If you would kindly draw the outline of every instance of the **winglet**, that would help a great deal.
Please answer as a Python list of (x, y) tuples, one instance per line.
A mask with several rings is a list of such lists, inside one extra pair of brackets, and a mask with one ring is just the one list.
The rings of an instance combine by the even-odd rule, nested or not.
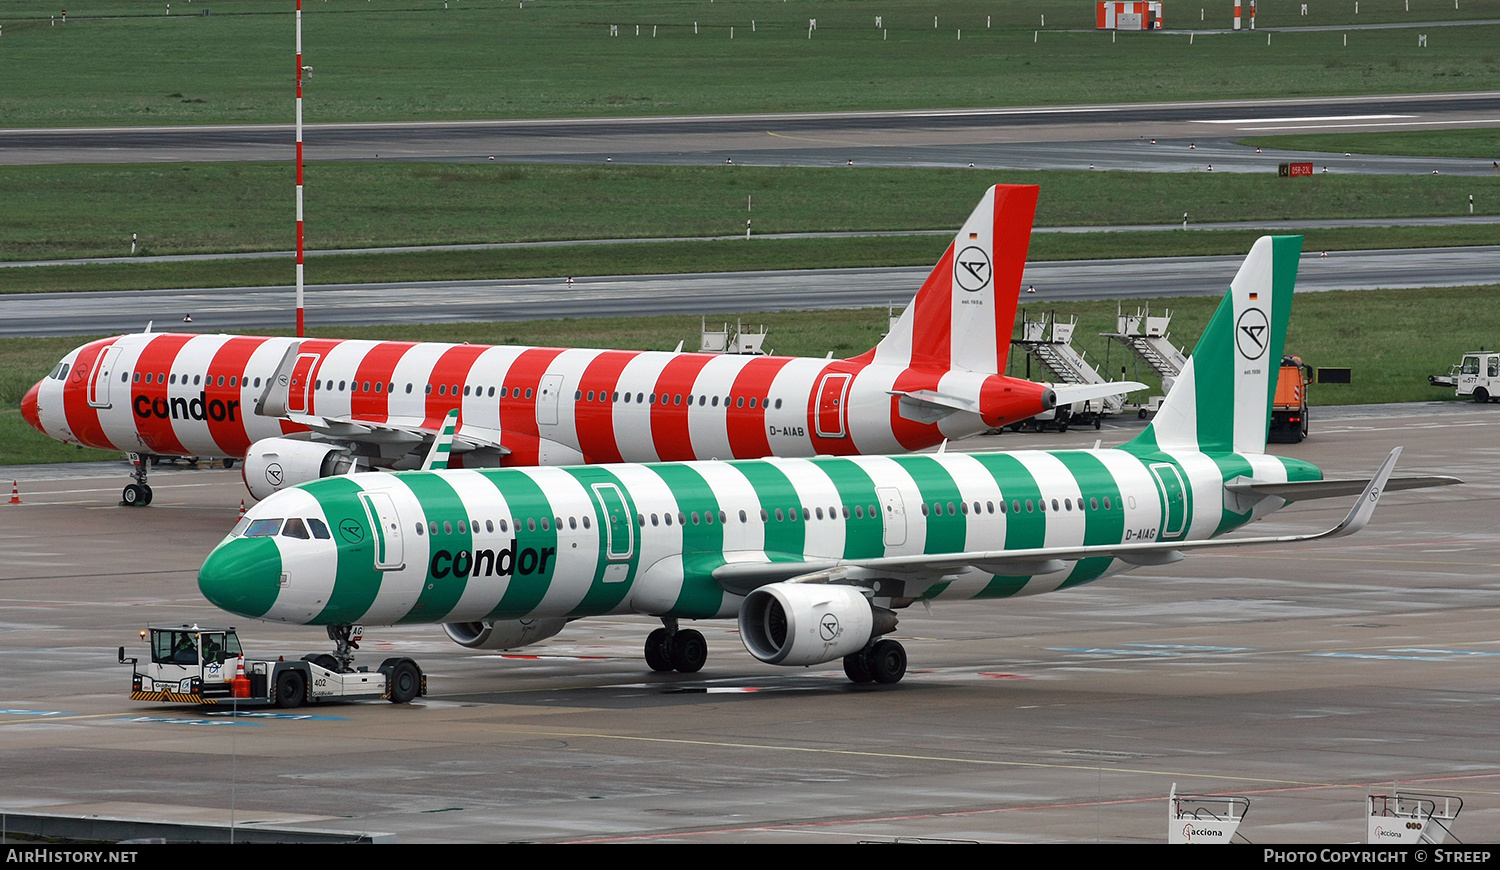
[(447, 469), (452, 442), (456, 431), (456, 424), (459, 413), (458, 409), (452, 409), (447, 415), (440, 433), (435, 437), (428, 455), (421, 467), (422, 471), (440, 470)]
[(1370, 519), (1402, 452), (1402, 447), (1395, 447), (1377, 473), (1370, 481), (1344, 521), (1325, 536), (1331, 538), (1351, 535), (1363, 529)]

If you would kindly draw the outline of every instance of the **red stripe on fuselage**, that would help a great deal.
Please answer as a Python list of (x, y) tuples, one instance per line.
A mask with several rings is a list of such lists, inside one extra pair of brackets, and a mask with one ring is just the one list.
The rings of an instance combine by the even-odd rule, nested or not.
[[(892, 396), (890, 400), (890, 419), (892, 431), (897, 441), (907, 450), (918, 450), (938, 444), (944, 439), (937, 424), (924, 424), (902, 417), (899, 410), (899, 396)], [(925, 390), (938, 390), (944, 371), (932, 369), (907, 369), (897, 376), (892, 390), (902, 392)]]
[[(850, 421), (848, 413), (848, 404), (854, 388), (854, 380), (863, 367), (849, 360), (837, 360), (826, 365), (815, 378), (808, 398), (807, 409), (808, 436), (815, 451), (820, 455), (856, 455), (858, 450), (853, 438), (849, 434)], [(845, 437), (822, 437), (818, 435), (817, 411), (822, 397), (820, 393), (825, 377), (832, 373), (848, 373), (852, 375), (844, 390), (838, 411)]]
[[(394, 387), (392, 379), (394, 371), (401, 359), (415, 344), (408, 342), (381, 342), (370, 349), (358, 363), (355, 379), (360, 388), (351, 394), (351, 415), (354, 419), (379, 423), (389, 422), (389, 390)], [(372, 388), (364, 390), (364, 383), (370, 383)]]
[[(685, 354), (673, 358), (662, 368), (655, 385), (657, 394), (668, 394), (671, 398), (664, 402), (659, 400), (650, 410), (650, 434), (658, 457), (666, 462), (696, 459), (691, 439), (689, 417), (690, 400), (700, 373), (715, 357), (709, 354)], [(674, 400), (681, 396), (681, 404)]]
[(111, 338), (88, 344), (80, 349), (65, 383), (63, 407), (67, 427), (78, 441), (87, 446), (105, 449), (133, 449), (133, 446), (121, 448), (111, 443), (100, 426), (98, 410), (88, 404), (90, 378), (105, 349), (113, 344), (118, 338)]
[[(508, 368), (503, 386), (504, 392), (500, 400), (501, 442), (511, 452), (502, 459), (502, 465), (534, 466), (540, 463), (536, 405), (536, 397), (542, 376), (555, 358), (564, 351), (559, 348), (531, 348), (521, 353)], [(518, 388), (520, 397), (511, 396)]]
[(613, 394), (617, 390), (622, 371), (639, 353), (629, 351), (602, 351), (588, 364), (580, 377), (578, 387), (584, 396), (574, 402), (575, 426), (580, 450), (588, 463), (622, 462), (622, 453), (616, 441), (613, 420)]
[(242, 457), (250, 444), (243, 417), (248, 411), (242, 406), (243, 386), (242, 382), (250, 357), (265, 342), (264, 338), (235, 337), (224, 343), (216, 353), (208, 368), (208, 384), (204, 387), (206, 421), (210, 436), (217, 446), (219, 456)]
[[(458, 345), (444, 352), (434, 365), (429, 378), (430, 391), (426, 395), (426, 417), (423, 424), (424, 428), (435, 430), (440, 429), (449, 411), (461, 407), (462, 390), (469, 379), (469, 374), (474, 362), (489, 347), (481, 345)], [(457, 425), (462, 426), (461, 417)]]
[[(167, 455), (190, 455), (177, 436), (173, 427), (170, 393), (176, 385), (171, 383), (175, 362), (182, 348), (196, 336), (188, 334), (164, 334), (151, 339), (143, 349), (135, 365), (135, 371), (140, 374), (140, 381), (133, 384), (131, 409), (138, 439), (144, 448), (152, 452)], [(146, 383), (148, 373), (152, 376), (152, 383)], [(185, 393), (186, 389), (177, 389), (178, 394)]]
[(791, 360), (784, 357), (765, 357), (751, 360), (736, 377), (731, 389), (733, 403), (727, 411), (727, 427), (732, 456), (740, 459), (765, 457), (772, 454), (765, 419), (765, 404), (769, 397), (773, 380)]

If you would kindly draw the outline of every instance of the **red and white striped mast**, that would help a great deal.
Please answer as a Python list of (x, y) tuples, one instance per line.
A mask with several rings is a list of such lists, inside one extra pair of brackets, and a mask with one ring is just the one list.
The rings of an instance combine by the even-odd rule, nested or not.
[(296, 0), (296, 108), (295, 112), (296, 146), (296, 337), (304, 337), (304, 245), (303, 180), (302, 83), (303, 72), (301, 18), (302, 0)]

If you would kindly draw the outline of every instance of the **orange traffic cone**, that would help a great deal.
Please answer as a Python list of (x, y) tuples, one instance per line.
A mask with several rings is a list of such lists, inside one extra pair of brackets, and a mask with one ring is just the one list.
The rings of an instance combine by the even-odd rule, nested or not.
[(239, 518), (243, 519), (246, 513), (246, 507), (244, 499), (242, 499), (239, 511)]
[(231, 694), (233, 698), (242, 699), (251, 697), (251, 684), (245, 672), (243, 654), (237, 658), (236, 674), (231, 682)]
[(18, 481), (13, 481), (13, 491), (10, 499), (9, 504), (14, 505), (18, 505), (22, 503), (19, 497), (18, 486)]

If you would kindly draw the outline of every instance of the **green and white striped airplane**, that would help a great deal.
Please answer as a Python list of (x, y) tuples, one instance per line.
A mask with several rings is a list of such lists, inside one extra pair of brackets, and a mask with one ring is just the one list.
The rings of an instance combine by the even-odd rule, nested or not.
[[(703, 637), (679, 621), (737, 617), (747, 651), (764, 663), (805, 666), (841, 660), (851, 680), (895, 683), (906, 671), (906, 651), (890, 638), (898, 610), (917, 602), (1014, 597), (1064, 589), (1143, 565), (1165, 565), (1206, 547), (1278, 544), (1352, 534), (1367, 523), (1383, 489), (1452, 484), (1453, 478), (1390, 479), (1399, 447), (1370, 481), (1325, 481), (1315, 465), (1263, 452), (1301, 248), (1301, 237), (1262, 237), (1248, 256), (1158, 415), (1137, 438), (1115, 449), (714, 461), (476, 470), (444, 469), (439, 441), (425, 471), (356, 474), (319, 480), (277, 493), (254, 507), (209, 556), (198, 575), (201, 591), (217, 606), (245, 617), (328, 627), (344, 664), (361, 626), (439, 623), (456, 642), (474, 649), (510, 649), (550, 637), (572, 619), (627, 613), (654, 615), (664, 622), (645, 642), (645, 659), (654, 670), (698, 671), (708, 654)], [(1341, 525), (1315, 535), (1228, 539), (1219, 537), (1298, 499), (1358, 495), (1359, 501)]]

